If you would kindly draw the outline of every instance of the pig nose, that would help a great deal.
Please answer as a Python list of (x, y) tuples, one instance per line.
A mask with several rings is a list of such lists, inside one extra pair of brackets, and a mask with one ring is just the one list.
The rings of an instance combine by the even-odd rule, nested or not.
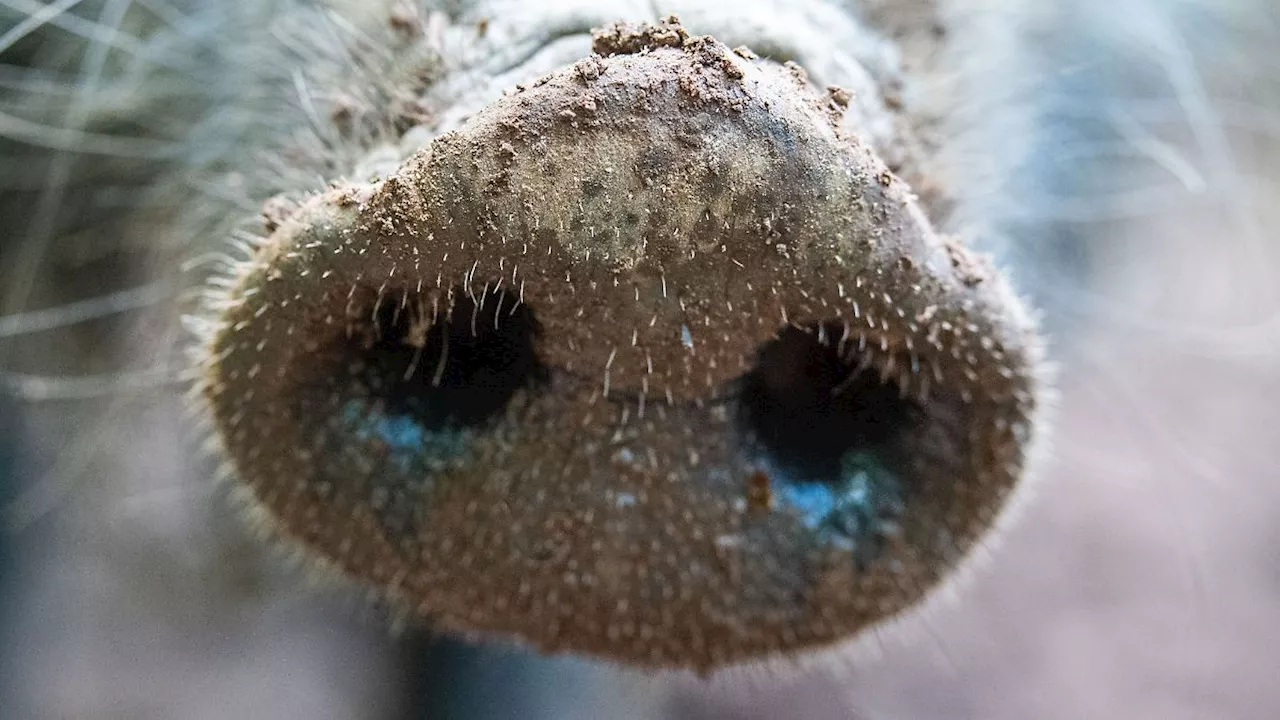
[(1022, 478), (1040, 435), (1045, 390), (1041, 341), (1027, 311), (989, 263), (931, 228), (907, 186), (839, 122), (847, 94), (815, 92), (800, 74), (666, 24), (613, 27), (597, 35), (596, 53), (493, 104), (374, 184), (338, 184), (302, 204), (239, 269), (211, 304), (210, 329), (200, 351), (202, 405), (257, 518), (319, 565), (369, 585), (444, 630), (506, 638), (551, 651), (577, 652), (645, 668), (714, 668), (825, 648), (914, 607), (949, 578), (991, 529)]

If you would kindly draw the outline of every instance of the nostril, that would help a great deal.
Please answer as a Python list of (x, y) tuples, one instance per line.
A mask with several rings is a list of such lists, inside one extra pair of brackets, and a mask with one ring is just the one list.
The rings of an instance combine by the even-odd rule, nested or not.
[(904, 481), (894, 469), (896, 449), (922, 416), (921, 409), (895, 386), (887, 384), (864, 351), (860, 359), (857, 345), (836, 340), (846, 335), (841, 324), (828, 323), (802, 328), (789, 326), (758, 350), (755, 367), (741, 379), (739, 424), (755, 466), (764, 468), (778, 509), (791, 513), (818, 540), (852, 552), (855, 562), (863, 568), (880, 554), (884, 537), (896, 531), (905, 509)]
[(307, 357), (307, 366), (292, 393), (294, 443), (318, 437), (311, 445), (318, 461), (308, 470), (310, 483), (331, 490), (335, 504), (366, 509), (386, 534), (404, 548), (414, 548), (436, 478), (445, 471), (470, 466), (478, 439), (499, 423), (516, 393), (535, 386), (547, 376), (534, 348), (539, 325), (531, 308), (500, 288), (470, 294), (464, 286), (440, 293), (391, 288), (353, 292), (345, 331), (334, 325), (329, 342)]
[(838, 342), (844, 328), (839, 325), (829, 324), (807, 328), (788, 327), (758, 350), (755, 366), (741, 379), (741, 427), (772, 465), (795, 478), (811, 481), (835, 480), (841, 476), (848, 452), (881, 448), (910, 420), (912, 402), (902, 397), (897, 387), (883, 383), (877, 369), (858, 362), (856, 347), (847, 347)]
[(502, 289), (491, 289), (469, 296), (461, 286), (451, 290), (445, 309), (416, 293), (382, 290), (371, 314), (372, 321), (342, 340), (345, 365), (351, 368), (349, 386), (354, 392), (382, 400), (388, 414), (412, 416), (426, 431), (451, 426), (474, 427), (499, 413), (517, 391), (544, 376), (534, 348), (538, 325), (532, 309)]

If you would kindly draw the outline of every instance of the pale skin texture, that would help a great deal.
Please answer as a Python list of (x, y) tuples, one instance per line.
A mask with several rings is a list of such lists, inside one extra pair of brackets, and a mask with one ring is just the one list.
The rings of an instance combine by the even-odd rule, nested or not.
[[(1252, 716), (1250, 708), (1266, 707), (1260, 695), (1269, 684), (1264, 678), (1241, 684), (1254, 668), (1269, 667), (1271, 656), (1248, 648), (1268, 646), (1269, 614), (1245, 610), (1245, 586), (1264, 573), (1252, 570), (1249, 537), (1266, 537), (1249, 528), (1265, 527), (1274, 493), (1254, 492), (1246, 509), (1230, 499), (1245, 495), (1233, 492), (1205, 497), (1196, 493), (1221, 473), (1218, 486), (1233, 490), (1257, 475), (1249, 459), (1264, 461), (1266, 454), (1243, 440), (1250, 424), (1267, 425), (1267, 411), (1249, 403), (1267, 394), (1271, 352), (1265, 323), (1244, 323), (1241, 318), (1266, 319), (1276, 306), (1253, 280), (1267, 280), (1271, 245), (1250, 239), (1251, 210), (1241, 205), (1250, 194), (1214, 141), (1211, 124), (1184, 83), (1220, 83), (1207, 59), (1219, 56), (1218, 49), (1235, 47), (1230, 33), (1198, 20), (1194, 37), (1219, 38), (1179, 49), (1180, 38), (1175, 31), (1172, 42), (1159, 33), (1167, 8), (1099, 9), (1096, 17), (1083, 13), (1048, 24), (1055, 29), (1036, 37), (1033, 12), (1023, 15), (1017, 33), (997, 32), (979, 39), (970, 23), (952, 25), (944, 47), (978, 47), (982, 50), (961, 56), (966, 63), (1000, 57), (999, 43), (1016, 37), (1046, 47), (1091, 27), (1106, 28), (1095, 42), (1103, 48), (1045, 72), (1026, 71), (1026, 80), (1010, 80), (1027, 66), (1023, 60), (980, 76), (999, 104), (985, 106), (969, 85), (962, 100), (937, 94), (938, 81), (929, 72), (960, 66), (955, 55), (920, 66), (918, 60), (931, 57), (939, 40), (917, 6), (902, 5), (868, 14), (866, 21), (853, 21), (848, 13), (817, 4), (782, 13), (765, 4), (736, 3), (734, 9), (775, 22), (745, 22), (737, 15), (712, 9), (700, 15), (695, 7), (673, 7), (695, 31), (719, 34), (732, 46), (747, 44), (768, 55), (796, 59), (807, 68), (819, 97), (829, 83), (855, 88), (854, 103), (843, 116), (850, 127), (863, 127), (879, 155), (907, 185), (921, 194), (921, 206), (933, 225), (950, 231), (967, 230), (975, 217), (990, 222), (992, 205), (1016, 204), (1032, 194), (1017, 186), (991, 186), (985, 178), (1001, 177), (1002, 153), (1018, 154), (1016, 146), (1029, 141), (1026, 129), (1015, 119), (1025, 93), (1048, 95), (1046, 86), (1060, 77), (1068, 83), (1100, 65), (1110, 72), (1117, 62), (1105, 49), (1124, 46), (1144, 63), (1157, 66), (1155, 83), (1147, 79), (1140, 94), (1148, 103), (1152, 93), (1160, 94), (1166, 75), (1181, 79), (1176, 101), (1154, 107), (1130, 100), (1116, 121), (1124, 141), (1120, 151), (1099, 145), (1104, 153), (1138, 152), (1161, 179), (1170, 174), (1188, 189), (1159, 222), (1139, 206), (1139, 195), (1125, 201), (1106, 193), (1074, 204), (1068, 200), (1012, 208), (1011, 215), (1029, 215), (1033, 222), (1005, 243), (1022, 254), (1040, 257), (1037, 228), (1050, 228), (1056, 216), (1080, 226), (1098, 247), (1114, 248), (1119, 241), (1088, 219), (1121, 209), (1133, 216), (1135, 235), (1160, 252), (1109, 255), (1129, 291), (1101, 298), (1053, 317), (1086, 316), (1092, 326), (1089, 333), (1070, 336), (1066, 353), (1087, 356), (1090, 370), (1069, 372), (1065, 400), (1064, 438), (1058, 442), (1060, 458), (1024, 521), (1009, 532), (991, 567), (975, 577), (976, 587), (960, 595), (960, 600), (912, 625), (925, 637), (904, 647), (890, 639), (887, 660), (862, 664), (852, 675), (857, 697), (822, 704), (817, 698), (832, 691), (814, 680), (793, 690), (766, 693), (779, 704), (772, 712), (754, 700), (737, 708), (737, 713), (766, 717), (815, 703), (814, 716), (928, 716), (944, 706), (949, 717), (1020, 717), (1135, 716), (1135, 711), (1122, 711), (1127, 698), (1137, 698), (1138, 709), (1161, 717)], [(588, 50), (587, 28), (620, 17), (650, 16), (649, 7), (626, 9), (591, 3), (578, 10), (561, 7), (547, 15), (516, 13), (527, 6), (475, 7), (457, 17), (456, 24), (424, 22), (425, 34), (407, 33), (418, 39), (440, 31), (452, 39), (451, 49), (476, 61), (428, 84), (426, 108), (404, 102), (408, 114), (433, 116), (403, 144), (391, 136), (341, 140), (317, 152), (309, 140), (298, 141), (307, 149), (292, 156), (298, 170), (272, 171), (270, 180), (254, 174), (230, 192), (216, 191), (212, 197), (229, 197), (242, 192), (252, 201), (230, 212), (208, 197), (200, 201), (201, 213), (246, 217), (254, 235), (266, 234), (256, 208), (266, 196), (287, 189), (294, 194), (270, 205), (268, 225), (284, 219), (299, 198), (318, 187), (317, 178), (349, 177), (356, 185), (393, 172), (407, 155), (440, 131), (460, 127), (465, 117), (496, 99), (502, 90), (584, 56)], [(210, 469), (157, 470), (165, 455), (154, 450), (181, 442), (170, 430), (176, 423), (162, 419), (125, 424), (129, 415), (118, 410), (109, 413), (111, 425), (121, 430), (122, 460), (115, 460), (109, 442), (77, 428), (72, 436), (96, 447), (91, 475), (97, 482), (78, 486), (86, 504), (114, 519), (88, 543), (77, 539), (78, 547), (146, 547), (154, 554), (162, 548), (184, 548), (207, 555), (218, 542), (198, 533), (200, 512), (184, 511), (182, 522), (166, 523), (154, 508), (159, 496), (146, 482), (150, 476), (163, 488), (203, 488)], [(330, 103), (354, 117), (366, 117), (369, 97), (377, 97), (383, 86), (349, 77), (354, 74), (340, 70), (351, 62), (327, 42), (322, 61), (307, 60), (304, 82), (312, 111), (322, 124), (329, 122)], [(131, 561), (122, 549), (115, 553), (128, 567), (145, 567), (155, 582), (130, 581), (131, 595), (122, 601), (111, 600), (114, 590), (46, 591), (44, 606), (110, 607), (109, 602), (144, 608), (151, 620), (201, 605), (169, 601), (148, 606), (142, 598), (151, 585), (164, 592), (155, 596), (171, 598), (180, 575), (155, 570), (176, 561), (151, 555), (146, 563)], [(260, 676), (277, 678), (274, 694), (286, 708), (308, 707), (310, 716), (351, 717), (338, 700), (348, 687), (376, 687), (378, 681), (339, 672), (348, 684), (323, 682), (313, 690), (284, 680), (307, 677), (295, 659), (288, 673), (265, 671)], [(156, 381), (144, 375), (126, 385), (112, 373), (95, 385), (30, 381), (31, 376), (65, 372), (59, 364), (10, 365), (29, 372), (16, 387), (32, 398), (70, 392), (83, 394), (118, 382), (121, 397), (136, 396), (136, 388)], [(105, 680), (108, 666), (112, 677), (125, 677), (129, 653), (106, 644), (112, 660), (88, 674), (101, 680), (78, 686), (63, 684), (64, 697), (85, 696), (87, 717), (109, 696), (124, 697), (136, 683)], [(167, 700), (153, 694), (147, 701), (162, 704), (187, 696), (190, 708), (212, 708), (229, 701), (249, 709), (272, 700), (239, 691), (216, 693), (217, 700), (198, 701), (195, 688), (233, 684), (203, 671), (200, 682), (175, 681), (174, 686), (187, 689)], [(967, 116), (998, 136), (997, 151), (975, 155), (962, 137), (949, 130), (939, 133), (937, 117)], [(1020, 264), (1022, 287), (1057, 298), (1047, 307), (1054, 312), (1071, 282), (1061, 264), (1046, 262), (1051, 272), (1043, 278)], [(1047, 141), (1039, 152), (1048, 163), (1061, 163), (1069, 177), (1074, 162), (1095, 148), (1057, 141)], [(1225, 203), (1228, 232), (1224, 235), (1221, 223), (1198, 222), (1194, 212), (1203, 199), (1235, 187), (1234, 198)], [(1185, 116), (1205, 148), (1204, 158), (1183, 148), (1180, 137), (1162, 134), (1161, 118)], [(1168, 324), (1172, 307), (1185, 318), (1176, 331), (1158, 329), (1157, 336), (1170, 338), (1165, 346), (1153, 346), (1134, 332), (1134, 318), (1143, 332)], [(220, 247), (223, 235), (155, 231), (139, 238), (182, 238), (181, 257), (200, 254), (185, 248), (187, 237), (207, 238), (206, 247)], [(252, 32), (228, 33), (243, 43), (267, 44), (321, 35), (314, 25), (309, 30), (258, 39)], [(886, 97), (884, 79), (897, 74), (903, 79), (904, 112), (886, 112)], [(350, 15), (358, 26), (385, 31), (382, 8), (364, 4)], [(1213, 296), (1215, 307), (1236, 296), (1249, 298), (1242, 310), (1216, 314), (1196, 300)], [(195, 597), (223, 597), (218, 580), (187, 581)], [(129, 634), (125, 646), (144, 649), (143, 656), (159, 658), (157, 639)], [(621, 354), (609, 377), (615, 393), (629, 389)], [(605, 356), (583, 373), (586, 385), (603, 387)], [(1205, 245), (1187, 236), (1218, 238), (1223, 251), (1204, 258), (1194, 252)], [(1252, 75), (1225, 55), (1231, 87)], [(1212, 623), (1190, 608), (1196, 596), (1203, 611), (1231, 607), (1232, 613), (1217, 613)], [(1210, 377), (1217, 403), (1205, 406), (1197, 389)], [(52, 620), (80, 643), (86, 642), (78, 624)], [(25, 685), (33, 696), (41, 694), (39, 678), (52, 675), (35, 670)], [(1189, 54), (1203, 64), (1197, 81), (1181, 64)], [(1233, 692), (1214, 701), (1201, 697), (1231, 686), (1220, 673), (1236, 678)], [(1146, 274), (1130, 270), (1152, 265), (1123, 259), (1161, 257), (1161, 263)], [(569, 669), (555, 684), (564, 693), (581, 671)], [(1071, 113), (1093, 112), (1087, 97), (1067, 104)], [(251, 106), (250, 84), (241, 82), (237, 96), (245, 109)], [(640, 712), (644, 702), (633, 696), (625, 703), (608, 705), (612, 711), (624, 707)], [(912, 71), (893, 70), (892, 54), (902, 51)], [(234, 518), (220, 517), (216, 525), (229, 538), (237, 524)], [(278, 87), (276, 96), (298, 96), (297, 84), (288, 81)], [(198, 491), (180, 507), (205, 507), (204, 489)], [(341, 624), (351, 613), (344, 611), (322, 621), (329, 627)], [(1138, 524), (1127, 520), (1126, 508), (1145, 507)], [(214, 555), (210, 567), (237, 567), (223, 555)], [(155, 320), (128, 341), (156, 335)], [(174, 620), (175, 637), (192, 637), (188, 626)], [(850, 673), (843, 669), (833, 687), (850, 687)], [(1221, 279), (1220, 290), (1199, 292), (1206, 280)], [(1249, 103), (1262, 103), (1268, 97), (1264, 89), (1249, 94)], [(1107, 331), (1112, 312), (1122, 318), (1120, 331)], [(1132, 362), (1144, 368), (1141, 379), (1124, 373)], [(1217, 323), (1241, 323), (1236, 332), (1220, 332)], [(308, 591), (296, 606), (315, 606), (317, 600)], [(976, 233), (982, 247), (1001, 247), (1000, 243)], [(302, 657), (324, 658), (323, 642)], [(180, 673), (181, 664), (165, 663), (164, 673)], [(65, 698), (56, 716), (73, 715)], [(369, 634), (382, 636), (382, 623), (375, 620)], [(1178, 376), (1179, 368), (1194, 365), (1194, 375)], [(235, 148), (226, 148), (224, 158), (235, 164)], [(1229, 658), (1212, 650), (1218, 646), (1232, 648)], [(153, 688), (160, 671), (144, 673)], [(283, 123), (294, 132), (309, 121)], [(48, 667), (63, 667), (50, 650)], [(154, 300), (122, 297), (123, 305)], [(1072, 638), (1073, 651), (1053, 639)], [(356, 704), (373, 714), (375, 705), (367, 701)], [(140, 367), (154, 358), (142, 349)], [(482, 37), (476, 22), (488, 18)], [(71, 471), (60, 467), (55, 476), (68, 477)], [(893, 36), (894, 42), (875, 42), (876, 37)], [(281, 535), (273, 534), (267, 543), (280, 544)], [(173, 539), (171, 525), (186, 539)], [(579, 709), (592, 707), (586, 700), (575, 703)], [(298, 587), (296, 577), (280, 587)], [(110, 23), (109, 12), (94, 18)], [(319, 170), (315, 157), (328, 158)], [(943, 81), (944, 89), (964, 87)], [(1127, 20), (1117, 28), (1112, 16)], [(41, 643), (42, 647), (82, 647)], [(411, 65), (402, 54), (395, 62)], [(98, 498), (122, 497), (126, 500), (104, 501)], [(957, 155), (971, 161), (957, 165)], [(1183, 267), (1181, 257), (1194, 257)], [(247, 150), (245, 158), (261, 157)], [(257, 631), (258, 638), (275, 636)], [(162, 338), (159, 347), (172, 345)]]

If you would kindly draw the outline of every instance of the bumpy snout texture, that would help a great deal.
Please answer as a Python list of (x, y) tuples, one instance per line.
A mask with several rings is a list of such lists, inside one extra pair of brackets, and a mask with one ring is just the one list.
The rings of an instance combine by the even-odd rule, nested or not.
[(1023, 307), (983, 260), (931, 230), (908, 188), (858, 138), (837, 129), (848, 95), (814, 90), (799, 72), (666, 25), (602, 31), (594, 55), (514, 92), (417, 153), (389, 177), (366, 184), (338, 184), (296, 210), (240, 270), (219, 308), (204, 349), (201, 394), (232, 469), (270, 525), (319, 563), (368, 584), (444, 630), (514, 639), (545, 650), (578, 652), (641, 667), (709, 669), (830, 646), (918, 604), (980, 543), (1023, 475), (1041, 395), (1039, 341)]

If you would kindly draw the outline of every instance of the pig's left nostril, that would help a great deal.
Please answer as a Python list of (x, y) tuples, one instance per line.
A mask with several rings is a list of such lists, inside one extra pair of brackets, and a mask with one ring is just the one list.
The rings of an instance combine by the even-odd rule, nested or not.
[(759, 350), (755, 367), (741, 379), (740, 398), (743, 428), (777, 467), (798, 479), (814, 480), (839, 478), (844, 457), (849, 451), (882, 447), (909, 418), (912, 407), (895, 385), (884, 384), (875, 368), (859, 366), (855, 354), (842, 353), (838, 341), (842, 331), (840, 325), (826, 325), (822, 329), (789, 327)]
[(877, 558), (884, 536), (894, 531), (905, 509), (904, 481), (897, 469), (896, 452), (926, 416), (914, 399), (908, 399), (895, 383), (887, 383), (865, 350), (861, 355), (841, 324), (829, 323), (802, 328), (790, 326), (759, 350), (754, 368), (740, 380), (739, 427), (754, 463), (767, 476), (776, 509), (791, 514), (821, 542), (851, 551), (860, 567)]

